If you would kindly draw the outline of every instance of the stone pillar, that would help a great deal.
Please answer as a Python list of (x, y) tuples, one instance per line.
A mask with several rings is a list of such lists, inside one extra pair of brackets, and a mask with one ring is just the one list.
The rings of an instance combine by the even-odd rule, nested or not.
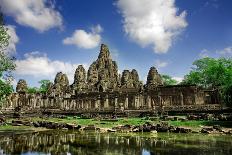
[(151, 103), (151, 98), (148, 94), (146, 98), (147, 106), (150, 110), (151, 106), (152, 108)]
[(141, 106), (139, 101), (139, 97), (138, 96), (134, 96), (134, 108), (137, 109)]
[(83, 110), (84, 106), (84, 102), (82, 98), (81, 103), (81, 107)]
[(115, 104), (114, 105), (116, 110), (118, 107), (118, 97), (116, 95), (115, 100)]
[(76, 104), (76, 108), (74, 109), (79, 110), (79, 100), (77, 99), (75, 99)]
[(63, 107), (66, 111), (67, 109), (66, 108), (67, 104), (67, 100), (65, 99), (63, 99)]
[(109, 102), (108, 95), (106, 95), (106, 97), (104, 101), (104, 108), (107, 108), (105, 109), (109, 108)]
[(124, 107), (126, 109), (128, 109), (128, 95), (126, 95), (126, 97)]
[(184, 101), (183, 94), (184, 93), (180, 92), (180, 102), (182, 107), (184, 105)]
[[(144, 96), (140, 94), (138, 97), (139, 103), (141, 106), (145, 107)], [(146, 108), (147, 108), (147, 107), (146, 106)]]
[(100, 98), (101, 100), (100, 96), (100, 94), (97, 98), (97, 103), (98, 109), (101, 109), (101, 101)]
[(91, 99), (89, 99), (88, 102), (88, 109), (92, 109), (91, 103)]
[(94, 107), (96, 110), (98, 107), (98, 99), (96, 100), (95, 98)]
[(159, 106), (162, 107), (163, 105), (162, 101), (162, 97), (159, 92), (158, 94)]
[(170, 104), (169, 106), (172, 106), (172, 96), (169, 96)]

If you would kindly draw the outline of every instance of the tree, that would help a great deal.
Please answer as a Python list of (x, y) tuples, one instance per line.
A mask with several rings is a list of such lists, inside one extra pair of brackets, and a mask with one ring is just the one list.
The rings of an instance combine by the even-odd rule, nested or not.
[(4, 80), (0, 80), (0, 103), (5, 99), (5, 95), (6, 96), (13, 92), (13, 86), (8, 83), (3, 81)]
[(39, 89), (38, 87), (28, 87), (27, 92), (28, 93), (33, 94), (37, 93), (41, 93), (45, 94), (48, 90), (50, 84), (51, 84), (50, 80), (43, 80), (39, 81), (40, 85)]
[(168, 75), (161, 75), (161, 77), (165, 86), (170, 85), (176, 85), (178, 82), (170, 76)]
[(3, 16), (0, 12), (0, 103), (4, 101), (5, 97), (11, 93), (12, 91), (13, 93), (13, 88), (11, 84), (12, 78), (11, 71), (15, 69), (15, 67), (16, 67), (14, 62), (14, 58), (12, 58), (8, 56), (4, 53), (4, 51), (8, 45), (9, 43), (9, 39), (10, 37), (7, 32), (7, 28), (4, 27), (4, 23)]
[(232, 59), (230, 58), (221, 58), (217, 59), (206, 57), (208, 58), (203, 58), (195, 61), (193, 64), (194, 66), (190, 72), (190, 73), (185, 76), (183, 83), (186, 84), (195, 84), (199, 86), (201, 86), (205, 88), (215, 88), (219, 87), (222, 91), (222, 95), (226, 103), (232, 103)]
[(10, 37), (7, 32), (7, 28), (5, 28), (4, 23), (3, 15), (4, 14), (0, 13), (0, 49), (2, 53), (2, 49), (3, 50), (7, 47), (9, 43), (9, 39)]
[(38, 93), (39, 91), (40, 90), (36, 87), (28, 87), (27, 89), (27, 93), (32, 94)]
[(49, 86), (51, 83), (51, 81), (49, 80), (43, 80), (39, 81), (40, 85), (41, 83), (39, 91), (42, 93), (46, 93), (48, 90)]

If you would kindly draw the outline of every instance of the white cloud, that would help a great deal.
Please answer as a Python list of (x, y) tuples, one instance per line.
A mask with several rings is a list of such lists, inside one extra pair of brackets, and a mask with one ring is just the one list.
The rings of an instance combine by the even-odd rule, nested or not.
[(199, 55), (201, 59), (202, 58), (209, 57), (210, 53), (207, 49), (203, 49), (200, 53)]
[(17, 23), (22, 25), (31, 27), (41, 32), (45, 31), (51, 28), (57, 27), (61, 27), (62, 25), (62, 17), (59, 12), (55, 10), (54, 5), (48, 0), (0, 0), (0, 5), (3, 12), (4, 13), (11, 16), (15, 19)]
[[(32, 52), (24, 55), (25, 57), (25, 59), (21, 60), (16, 60), (16, 65), (17, 65), (15, 73), (18, 75), (24, 75), (37, 77), (41, 78), (45, 78), (54, 79), (56, 73), (62, 71), (60, 72), (66, 73), (68, 77), (70, 82), (74, 81), (73, 80), (74, 74), (76, 69), (79, 64), (74, 64), (57, 60), (53, 61), (48, 58), (46, 54), (42, 54), (39, 52)], [(84, 64), (84, 67), (87, 68), (87, 64)]]
[(218, 58), (219, 57), (228, 57), (232, 56), (232, 46), (229, 46), (222, 49), (218, 50), (212, 50), (204, 49), (199, 53), (199, 57), (201, 58), (210, 57)]
[(232, 55), (232, 46), (228, 47), (227, 47), (221, 50), (220, 50), (215, 51), (219, 54), (224, 55)]
[(71, 37), (68, 37), (63, 40), (63, 44), (68, 45), (74, 45), (81, 48), (87, 49), (91, 49), (96, 47), (100, 44), (101, 40), (101, 36), (100, 34), (103, 30), (101, 26), (99, 25), (96, 26), (91, 28), (91, 32), (86, 32), (85, 30), (79, 29), (76, 30)]
[(173, 77), (171, 78), (175, 80), (179, 83), (182, 82), (184, 78), (182, 77)]
[(103, 32), (103, 28), (98, 24), (95, 26), (91, 27), (91, 31), (94, 33), (99, 33)]
[(174, 38), (178, 36), (183, 29), (188, 25), (185, 19), (186, 15), (186, 10), (178, 14), (178, 9), (175, 5), (175, 0), (118, 0), (116, 3), (122, 14), (124, 19), (124, 29), (131, 39), (143, 47), (148, 45), (152, 45), (155, 53), (166, 53), (171, 46)]
[(6, 54), (11, 55), (15, 54), (16, 50), (16, 45), (19, 41), (19, 38), (16, 33), (15, 28), (15, 27), (11, 25), (6, 25), (8, 26), (4, 26), (8, 29), (7, 32), (10, 37), (9, 41), (9, 45), (7, 47), (4, 51)]
[(166, 67), (169, 63), (165, 61), (162, 61), (158, 59), (156, 60), (155, 61), (155, 67), (158, 69)]

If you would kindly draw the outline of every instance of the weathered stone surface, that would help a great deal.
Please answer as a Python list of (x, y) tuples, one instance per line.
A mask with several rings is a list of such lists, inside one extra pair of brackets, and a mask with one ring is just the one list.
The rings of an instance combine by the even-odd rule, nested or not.
[(129, 70), (124, 70), (122, 74), (121, 83), (121, 88), (133, 88), (133, 82), (131, 78), (131, 75)]
[(177, 127), (175, 131), (177, 133), (191, 133), (192, 131), (192, 129), (191, 128), (183, 127)]
[(95, 131), (96, 129), (97, 128), (93, 125), (89, 125), (83, 128), (85, 129), (82, 130), (90, 130)]
[(209, 134), (214, 132), (214, 131), (213, 127), (205, 127), (201, 129), (201, 133), (208, 133)]
[(92, 63), (88, 71), (87, 80), (89, 88), (89, 90), (104, 92), (106, 91), (113, 90), (117, 89), (119, 82), (118, 73), (118, 69), (117, 65), (115, 61), (112, 61), (108, 47), (102, 43), (100, 53), (97, 60)]
[(157, 131), (160, 132), (167, 132), (169, 129), (169, 124), (166, 122), (162, 122), (159, 124), (157, 124)]
[(128, 88), (137, 88), (135, 89), (141, 88), (139, 87), (143, 84), (139, 81), (139, 76), (136, 70), (134, 68), (131, 72), (128, 70), (124, 70), (122, 74), (121, 81), (121, 88), (125, 89)]
[(27, 87), (27, 82), (25, 80), (21, 79), (20, 79), (17, 84), (16, 88), (16, 92), (21, 93), (23, 93), (27, 92), (28, 86)]
[(86, 80), (86, 71), (84, 67), (82, 66), (84, 65), (79, 65), (75, 72), (74, 77), (74, 82), (72, 86), (72, 89), (75, 91), (79, 92), (83, 92), (87, 89)]
[(148, 87), (146, 88), (152, 88), (156, 87), (160, 85), (163, 85), (163, 82), (161, 76), (158, 72), (156, 68), (155, 67), (151, 67), (148, 73), (146, 86)]
[(58, 72), (56, 75), (54, 82), (54, 84), (52, 88), (53, 90), (54, 95), (61, 95), (65, 94), (65, 93), (70, 91), (69, 81), (67, 75), (62, 73), (63, 72)]

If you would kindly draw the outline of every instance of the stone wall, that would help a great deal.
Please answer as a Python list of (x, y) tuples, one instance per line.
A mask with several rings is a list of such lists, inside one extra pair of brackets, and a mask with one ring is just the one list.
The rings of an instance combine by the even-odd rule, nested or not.
[(181, 85), (171, 86), (164, 86), (160, 75), (155, 67), (151, 67), (148, 73), (146, 85), (143, 85), (139, 78), (138, 72), (134, 69), (132, 71), (128, 70), (124, 70), (121, 77), (118, 73), (117, 63), (111, 59), (110, 52), (106, 45), (102, 45), (98, 59), (91, 64), (87, 72), (82, 65), (78, 66), (74, 75), (74, 82), (70, 85), (67, 75), (61, 72), (57, 73), (53, 84), (50, 84), (46, 94), (36, 93), (38, 94), (27, 94), (27, 84), (25, 80), (19, 80), (16, 88), (16, 92), (9, 95), (6, 103), (2, 105), (2, 110), (13, 110), (18, 107), (19, 107), (25, 111), (37, 110), (38, 111), (55, 109), (59, 111), (87, 112), (116, 111), (120, 112), (133, 110), (142, 111), (169, 110), (178, 109), (178, 107), (183, 110), (186, 107), (201, 108), (202, 106), (215, 105), (220, 105), (220, 100), (218, 90), (203, 90), (196, 86), (185, 86)]

